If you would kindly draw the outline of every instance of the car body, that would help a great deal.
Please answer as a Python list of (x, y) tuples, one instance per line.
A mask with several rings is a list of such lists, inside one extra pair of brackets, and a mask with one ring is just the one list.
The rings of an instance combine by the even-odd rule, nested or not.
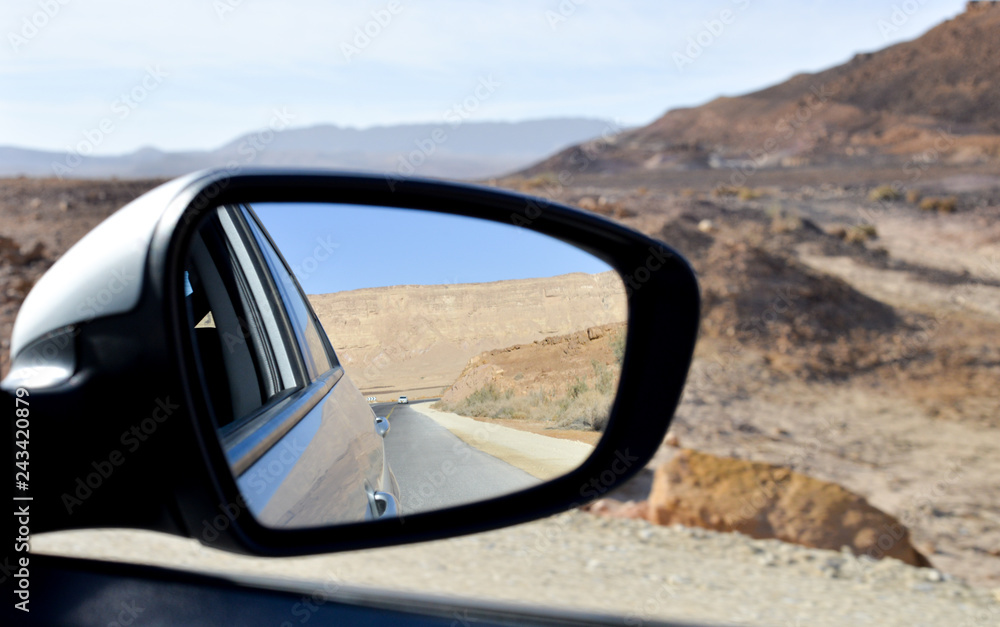
[(400, 396), (398, 399), (397, 403), (400, 404), (408, 404), (408, 397), (406, 396)]
[[(399, 510), (399, 491), (384, 452), (383, 439), (375, 414), (338, 362), (334, 349), (292, 272), (249, 205), (221, 207), (205, 218), (190, 248), (185, 278), (189, 322), (221, 440), (249, 510), (265, 524), (276, 526), (308, 526), (323, 522), (347, 522), (377, 518)], [(319, 458), (335, 458), (333, 466)]]

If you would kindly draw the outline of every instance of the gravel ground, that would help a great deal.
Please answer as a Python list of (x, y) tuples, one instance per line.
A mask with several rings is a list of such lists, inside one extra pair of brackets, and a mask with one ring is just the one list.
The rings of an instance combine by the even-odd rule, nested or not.
[(650, 620), (685, 620), (716, 624), (804, 626), (849, 625), (909, 626), (913, 625), (990, 626), (1000, 624), (1000, 591), (979, 590), (937, 570), (912, 568), (894, 560), (875, 562), (843, 553), (815, 550), (775, 541), (680, 527), (656, 527), (644, 521), (602, 518), (576, 511), (535, 522), (477, 535), (415, 545), (303, 558), (269, 560), (237, 556), (207, 549), (192, 541), (154, 533), (127, 531), (82, 531), (42, 534), (33, 538), (33, 551), (142, 562), (193, 569), (279, 576), (323, 582), (326, 590), (337, 585), (365, 586), (614, 613), (623, 617), (623, 624), (638, 625)]

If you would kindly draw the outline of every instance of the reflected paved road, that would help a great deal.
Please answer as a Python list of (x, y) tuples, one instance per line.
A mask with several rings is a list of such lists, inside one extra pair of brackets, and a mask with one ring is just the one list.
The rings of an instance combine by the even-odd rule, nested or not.
[(390, 430), (385, 439), (386, 455), (399, 485), (401, 503), (404, 515), (484, 500), (539, 484), (539, 480), (525, 472), (464, 442), (431, 419), (405, 405), (390, 403), (377, 403), (372, 406), (377, 416), (389, 416)]

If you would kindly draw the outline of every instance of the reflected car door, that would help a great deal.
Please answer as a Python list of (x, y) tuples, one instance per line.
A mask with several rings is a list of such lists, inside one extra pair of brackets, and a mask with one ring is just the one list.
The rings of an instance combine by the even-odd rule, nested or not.
[[(300, 288), (253, 213), (248, 207), (223, 207), (208, 219), (192, 247), (189, 285), (192, 293), (206, 292), (216, 342), (196, 341), (202, 360), (207, 389), (214, 389), (212, 371), (226, 375), (228, 392), (212, 399), (222, 443), (248, 508), (262, 524), (274, 527), (306, 527), (363, 520), (397, 513), (398, 497), (385, 458), (373, 411), (344, 372), (328, 340)], [(205, 329), (200, 311), (192, 314), (196, 337)], [(209, 347), (221, 344), (221, 350), (211, 351)], [(215, 351), (221, 353), (221, 358), (208, 356)]]

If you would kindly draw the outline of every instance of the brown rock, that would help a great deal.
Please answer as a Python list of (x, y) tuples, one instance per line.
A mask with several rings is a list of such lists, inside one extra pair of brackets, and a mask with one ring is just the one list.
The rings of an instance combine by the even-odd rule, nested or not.
[(649, 506), (647, 501), (620, 501), (608, 498), (600, 499), (582, 507), (581, 509), (595, 515), (616, 518), (646, 519)]
[(930, 566), (930, 562), (911, 545), (908, 531), (898, 520), (872, 506), (862, 497), (836, 484), (809, 477), (779, 466), (720, 457), (685, 449), (656, 471), (649, 501), (649, 520), (660, 525), (678, 524), (722, 531), (736, 531), (755, 538), (773, 538), (810, 547), (837, 550), (847, 545), (855, 555), (866, 554), (877, 559), (888, 556), (915, 566)]

